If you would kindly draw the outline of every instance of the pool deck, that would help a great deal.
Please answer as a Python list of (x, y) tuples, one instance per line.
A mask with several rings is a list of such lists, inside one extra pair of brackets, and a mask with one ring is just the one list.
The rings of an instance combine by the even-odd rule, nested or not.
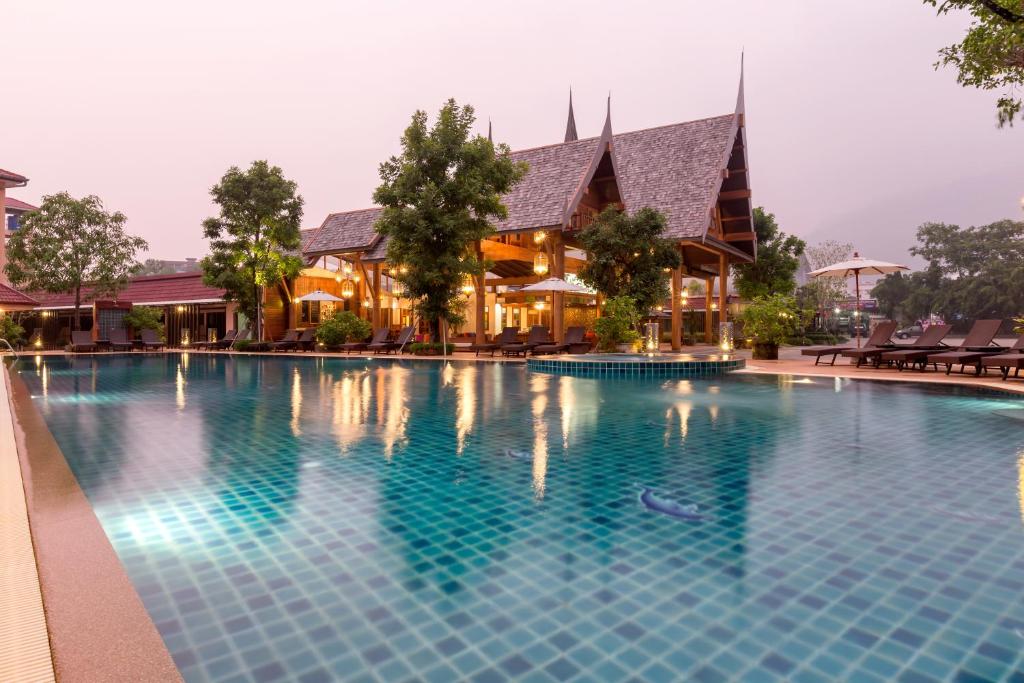
[[(13, 617), (0, 622), (0, 680), (24, 681), (181, 680), (161, 639), (73, 475), (20, 380), (5, 369), (0, 387), (0, 480), (0, 556), (0, 611)], [(797, 348), (783, 348), (777, 361), (751, 360), (749, 350), (734, 354), (747, 360), (745, 374), (791, 375), (966, 386), (1024, 395), (1024, 377), (1003, 381), (997, 372), (979, 376), (958, 373), (903, 371), (885, 368), (860, 367), (838, 360), (835, 365), (816, 365)], [(439, 356), (314, 353), (277, 353), (282, 357), (416, 360), (426, 362), (447, 360)], [(502, 358), (459, 353), (447, 359), (473, 362), (523, 364), (524, 358)], [(686, 347), (681, 353), (702, 356), (720, 353), (714, 346)], [(64, 351), (49, 351), (31, 355), (62, 356)], [(224, 355), (269, 355), (194, 351)]]

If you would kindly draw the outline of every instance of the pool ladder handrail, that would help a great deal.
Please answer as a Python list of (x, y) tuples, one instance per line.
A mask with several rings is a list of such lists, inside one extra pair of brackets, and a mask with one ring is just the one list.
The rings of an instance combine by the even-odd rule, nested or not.
[(4, 345), (6, 345), (13, 355), (16, 362), (19, 358), (19, 357), (16, 351), (6, 338), (0, 338), (0, 342)]

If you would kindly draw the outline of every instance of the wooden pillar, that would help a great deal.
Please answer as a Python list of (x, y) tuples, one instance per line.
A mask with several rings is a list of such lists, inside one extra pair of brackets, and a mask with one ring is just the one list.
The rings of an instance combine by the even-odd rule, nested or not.
[(712, 276), (705, 279), (705, 326), (704, 335), (705, 343), (709, 344), (713, 343), (713, 312), (712, 308), (713, 300), (713, 291), (715, 278)]
[(680, 351), (682, 344), (682, 317), (681, 304), (682, 282), (682, 273), (680, 268), (676, 268), (672, 270), (671, 279), (671, 347), (673, 351)]
[(719, 323), (727, 322), (727, 289), (728, 267), (728, 256), (724, 253), (719, 256)]
[[(485, 273), (482, 272), (474, 276), (475, 316), (475, 335), (477, 344), (486, 344), (486, 330), (484, 322), (484, 312), (486, 300)], [(482, 263), (483, 259), (482, 245), (479, 241), (476, 245), (476, 255), (478, 262)]]
[[(552, 292), (552, 317), (553, 337), (556, 343), (561, 343), (564, 339), (564, 292)], [(554, 277), (565, 279), (565, 245), (561, 232), (551, 233), (552, 247), (552, 273)]]
[(374, 263), (372, 267), (373, 271), (372, 300), (372, 304), (371, 321), (374, 330), (381, 328), (381, 312), (380, 308), (381, 298), (381, 267), (380, 263)]

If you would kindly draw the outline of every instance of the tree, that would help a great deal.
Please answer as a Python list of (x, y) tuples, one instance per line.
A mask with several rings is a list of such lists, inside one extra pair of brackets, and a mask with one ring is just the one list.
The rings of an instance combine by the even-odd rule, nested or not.
[(493, 145), (486, 137), (469, 135), (476, 116), (471, 105), (460, 106), (450, 98), (441, 109), (433, 126), (428, 129), (426, 112), (416, 111), (402, 138), (402, 153), (382, 163), (379, 170), (381, 183), (374, 193), (374, 201), (384, 208), (375, 229), (389, 239), (387, 255), (390, 262), (405, 265), (404, 272), (394, 274), (404, 285), (408, 296), (416, 301), (417, 312), (430, 324), (433, 338), (439, 338), (441, 320), (456, 323), (462, 321), (460, 288), (467, 277), (480, 274), (486, 266), (473, 252), (472, 246), (495, 232), (491, 220), (507, 217), (507, 210), (500, 199), (526, 174), (526, 164), (513, 162), (506, 144)]
[(958, 70), (957, 81), (962, 85), (988, 90), (1004, 90), (996, 103), (998, 126), (1011, 125), (1022, 110), (1022, 101), (1016, 90), (1024, 84), (1024, 4), (1019, 0), (924, 0), (926, 4), (937, 7), (940, 15), (956, 10), (967, 10), (974, 19), (963, 40), (939, 51), (940, 59), (935, 65), (936, 69), (950, 65)]
[(107, 213), (99, 198), (91, 195), (78, 200), (63, 192), (44, 197), (40, 207), (23, 215), (20, 229), (13, 233), (7, 244), (8, 263), (4, 269), (12, 285), (30, 290), (52, 293), (73, 293), (75, 297), (74, 328), (79, 330), (83, 286), (90, 285), (92, 297), (114, 297), (123, 288), (138, 266), (136, 254), (148, 248), (147, 241), (124, 232), (126, 217), (121, 212)]
[(608, 298), (624, 296), (631, 298), (640, 314), (647, 315), (652, 308), (660, 305), (669, 295), (669, 279), (665, 269), (677, 268), (682, 261), (675, 241), (662, 237), (667, 224), (664, 214), (645, 206), (631, 215), (612, 206), (602, 211), (592, 223), (581, 231), (579, 240), (587, 254), (587, 260), (578, 273), (582, 281)]
[[(827, 311), (846, 299), (848, 295), (847, 283), (845, 279), (826, 277), (810, 278), (810, 280), (800, 288), (799, 299), (812, 307), (818, 314), (820, 320), (824, 323)], [(805, 254), (810, 271), (813, 271), (849, 259), (853, 250), (852, 244), (828, 240), (806, 249)]]
[(261, 299), (262, 289), (297, 277), (303, 266), (302, 258), (296, 254), (301, 246), (300, 224), (302, 215), (303, 199), (298, 195), (296, 183), (285, 178), (280, 168), (262, 160), (254, 162), (245, 172), (232, 166), (210, 192), (220, 209), (220, 216), (203, 221), (204, 235), (210, 240), (211, 254), (201, 261), (205, 284), (226, 290), (225, 299), (237, 302), (242, 313), (256, 324), (256, 340), (262, 340)]
[(733, 270), (735, 287), (742, 298), (750, 300), (760, 296), (769, 296), (773, 294), (792, 294), (796, 287), (795, 275), (799, 267), (799, 259), (805, 248), (805, 242), (795, 236), (781, 232), (773, 214), (767, 212), (760, 206), (754, 209), (754, 228), (757, 238), (757, 257), (754, 263), (733, 265)]
[(887, 319), (896, 320), (902, 317), (902, 306), (911, 294), (913, 285), (910, 276), (905, 276), (901, 271), (887, 275), (877, 282), (869, 294), (878, 301), (880, 310)]

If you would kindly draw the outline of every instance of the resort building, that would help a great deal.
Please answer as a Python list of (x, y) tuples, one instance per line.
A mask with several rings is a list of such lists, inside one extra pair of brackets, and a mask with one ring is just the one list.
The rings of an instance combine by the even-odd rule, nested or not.
[(7, 262), (6, 253), (6, 239), (8, 230), (17, 228), (20, 215), (26, 210), (36, 208), (14, 199), (8, 199), (6, 195), (8, 189), (27, 186), (28, 178), (20, 174), (5, 170), (0, 167), (0, 213), (4, 218), (4, 239), (0, 239), (0, 283), (9, 284), (3, 269)]
[[(503, 198), (509, 216), (496, 224), (496, 234), (476, 245), (477, 254), (493, 263), (489, 273), (466, 284), (468, 328), (479, 342), (508, 324), (524, 329), (537, 322), (549, 325), (556, 340), (561, 341), (566, 328), (595, 316), (599, 305), (594, 296), (564, 294), (528, 295), (519, 289), (552, 276), (569, 280), (586, 260), (577, 237), (605, 207), (613, 206), (629, 211), (649, 206), (666, 214), (668, 221), (667, 237), (677, 241), (684, 265), (672, 273), (671, 338), (675, 350), (682, 346), (682, 278), (687, 277), (703, 279), (707, 293), (715, 290), (714, 281), (728, 273), (730, 263), (751, 262), (756, 254), (746, 140), (742, 74), (734, 112), (719, 116), (623, 133), (614, 132), (609, 108), (600, 136), (578, 140), (571, 101), (564, 141), (511, 153), (512, 158), (530, 166), (525, 178)], [(344, 297), (376, 327), (409, 322), (409, 307), (395, 288), (386, 259), (387, 241), (373, 229), (382, 209), (370, 208), (330, 214), (307, 242), (303, 253), (311, 263), (328, 256), (343, 266), (340, 276), (352, 294)], [(727, 288), (719, 287), (718, 315), (723, 322), (728, 317)], [(712, 341), (712, 317), (704, 315), (704, 339)]]

